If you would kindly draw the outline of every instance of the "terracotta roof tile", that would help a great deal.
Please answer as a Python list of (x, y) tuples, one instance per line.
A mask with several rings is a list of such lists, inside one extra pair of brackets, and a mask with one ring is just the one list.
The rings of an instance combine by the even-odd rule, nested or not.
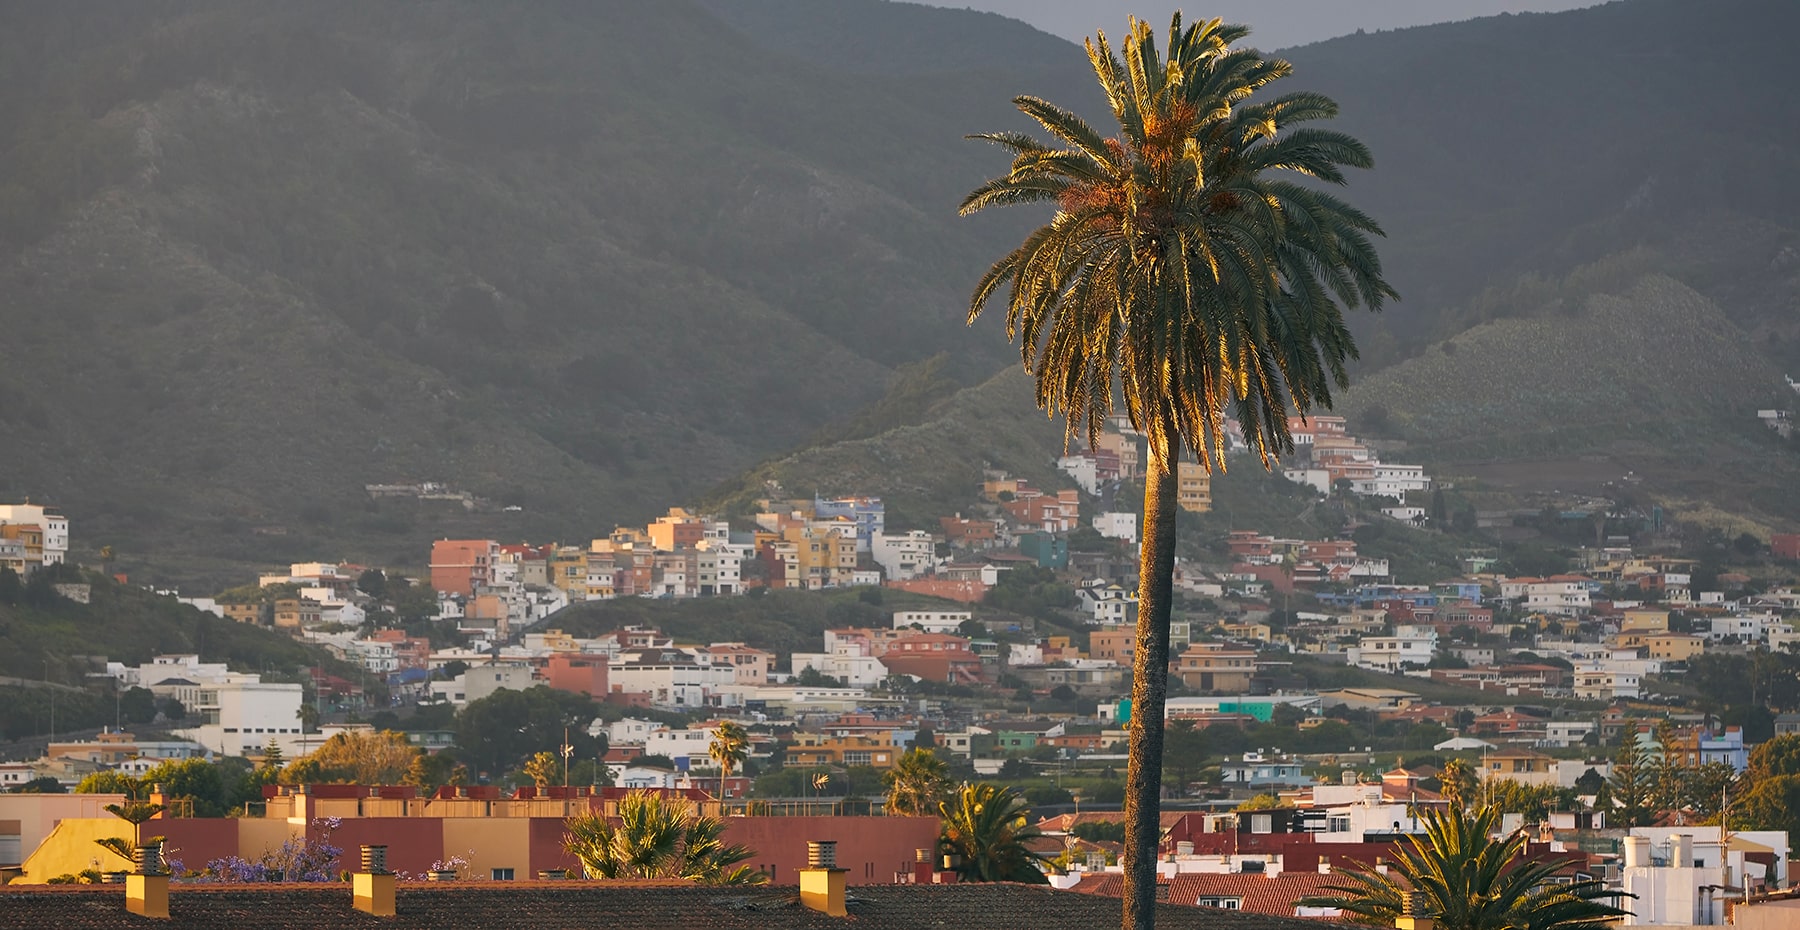
[[(764, 928), (892, 930), (951, 927), (961, 930), (1063, 930), (1089, 930), (1118, 923), (1120, 903), (1114, 898), (1060, 892), (1046, 887), (1009, 884), (888, 885), (853, 887), (848, 897), (849, 922), (814, 912), (799, 905), (794, 887), (735, 889), (716, 886), (570, 882), (473, 882), (450, 885), (406, 884), (397, 892), (397, 917), (378, 919), (354, 911), (349, 885), (283, 885), (177, 886), (170, 892), (170, 921), (151, 921), (128, 913), (120, 886), (0, 887), (0, 927), (112, 930), (158, 926), (174, 930), (239, 930), (313, 930), (320, 927), (396, 930), (466, 928), (547, 928), (561, 930), (602, 926), (624, 930), (760, 930)], [(1177, 930), (1314, 930), (1296, 919), (1159, 904), (1156, 925)]]

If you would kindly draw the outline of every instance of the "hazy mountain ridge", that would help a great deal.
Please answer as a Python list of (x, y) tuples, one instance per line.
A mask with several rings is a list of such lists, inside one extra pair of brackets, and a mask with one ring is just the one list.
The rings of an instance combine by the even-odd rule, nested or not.
[[(496, 534), (573, 539), (692, 498), (760, 460), (791, 488), (885, 492), (921, 518), (986, 462), (1045, 472), (1062, 439), (1012, 375), (952, 397), (1017, 360), (991, 320), (963, 327), (968, 286), (1035, 216), (954, 218), (956, 199), (1005, 160), (962, 134), (1020, 125), (1007, 100), (1026, 92), (1092, 110), (1096, 98), (1079, 49), (999, 17), (860, 0), (750, 3), (369, 4), (159, 0), (14, 8), (0, 50), (0, 497), (45, 497), (86, 518), (84, 541), (264, 558), (244, 534), (264, 525), (288, 533), (295, 559), (313, 540), (346, 553), (416, 551), (442, 526), (411, 525), (363, 500), (363, 483), (437, 478), (527, 511)], [(1379, 169), (1355, 174), (1347, 196), (1387, 226), (1389, 275), (1406, 299), (1381, 317), (1359, 318), (1370, 373), (1473, 325), (1529, 311), (1506, 304), (1521, 272), (1550, 276), (1635, 246), (1661, 257), (1662, 270), (1717, 301), (1752, 357), (1800, 360), (1795, 114), (1781, 45), (1800, 9), (1768, 0), (1708, 5), (1639, 0), (1578, 13), (1519, 17), (1352, 37), (1295, 50), (1292, 87), (1327, 91), (1344, 106), (1339, 125), (1372, 145)], [(941, 355), (928, 385), (907, 366)], [(1737, 365), (1727, 374), (1759, 383), (1768, 374)]]

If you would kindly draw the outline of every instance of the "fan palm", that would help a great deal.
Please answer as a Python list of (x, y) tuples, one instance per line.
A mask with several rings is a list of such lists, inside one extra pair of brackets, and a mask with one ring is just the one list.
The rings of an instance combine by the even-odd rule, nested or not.
[(954, 868), (962, 881), (991, 882), (1001, 881), (1045, 884), (1049, 881), (1038, 865), (1048, 858), (1029, 849), (1026, 842), (1044, 836), (1029, 820), (1029, 803), (1010, 788), (984, 782), (963, 785), (951, 799), (939, 804), (942, 826), (939, 846), (941, 853), (959, 858)]
[(725, 821), (721, 818), (693, 813), (684, 804), (651, 792), (633, 791), (619, 801), (617, 823), (600, 812), (589, 812), (572, 817), (565, 824), (564, 849), (580, 860), (589, 878), (616, 879), (684, 879), (704, 884), (737, 885), (764, 883), (768, 876), (741, 864), (754, 856), (754, 851), (740, 844), (724, 843)]
[(882, 776), (887, 790), (886, 813), (898, 816), (930, 816), (936, 813), (949, 787), (947, 764), (928, 749), (914, 748), (901, 755), (895, 766)]
[(739, 724), (725, 720), (714, 729), (714, 737), (709, 746), (709, 753), (712, 759), (719, 764), (721, 771), (719, 796), (724, 799), (726, 782), (731, 776), (732, 772), (742, 765), (749, 755), (749, 737), (747, 731)]
[(1101, 33), (1086, 45), (1119, 132), (1109, 139), (1071, 112), (1032, 96), (1016, 97), (1015, 105), (1055, 137), (1047, 144), (1026, 133), (979, 134), (1014, 155), (1011, 170), (975, 189), (960, 206), (963, 214), (1013, 204), (1050, 203), (1057, 213), (982, 276), (971, 299), (970, 322), (1004, 286), (1008, 339), (1018, 339), (1025, 368), (1035, 377), (1039, 406), (1066, 417), (1069, 439), (1084, 434), (1090, 444), (1119, 405), (1147, 442), (1144, 512), (1127, 783), (1126, 927), (1148, 927), (1152, 918), (1168, 644), (1178, 456), (1189, 449), (1202, 468), (1222, 467), (1226, 407), (1265, 466), (1293, 447), (1287, 413), (1331, 406), (1333, 388), (1347, 384), (1345, 363), (1357, 354), (1341, 308), (1378, 308), (1395, 294), (1383, 279), (1371, 238), (1381, 233), (1374, 220), (1323, 190), (1278, 175), (1341, 185), (1345, 167), (1369, 167), (1368, 149), (1346, 134), (1300, 125), (1336, 115), (1336, 103), (1316, 93), (1293, 93), (1256, 103), (1251, 96), (1292, 71), (1289, 63), (1231, 46), (1248, 36), (1248, 28), (1212, 21), (1184, 28), (1176, 15), (1163, 51), (1147, 25), (1133, 19), (1120, 56)]
[(1397, 846), (1397, 854), (1386, 874), (1358, 863), (1342, 874), (1346, 883), (1325, 888), (1338, 894), (1301, 899), (1296, 905), (1339, 908), (1353, 921), (1376, 926), (1393, 926), (1395, 919), (1406, 913), (1406, 893), (1414, 894), (1413, 905), (1435, 919), (1438, 930), (1599, 930), (1630, 913), (1603, 900), (1621, 894), (1592, 879), (1561, 885), (1549, 882), (1560, 864), (1524, 858), (1525, 836), (1519, 832), (1494, 840), (1501, 815), (1498, 808), (1486, 807), (1472, 813), (1455, 806), (1447, 811), (1427, 810), (1421, 817), (1426, 833), (1409, 836)]

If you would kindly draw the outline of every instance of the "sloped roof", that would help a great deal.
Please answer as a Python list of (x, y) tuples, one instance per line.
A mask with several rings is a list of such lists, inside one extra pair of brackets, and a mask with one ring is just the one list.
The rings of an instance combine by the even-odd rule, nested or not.
[[(760, 930), (764, 928), (890, 930), (949, 927), (959, 930), (1086, 930), (1118, 924), (1121, 905), (1116, 898), (1060, 892), (1046, 887), (1011, 884), (875, 885), (851, 887), (847, 898), (848, 922), (800, 906), (794, 887), (726, 888), (684, 884), (567, 881), (533, 882), (406, 883), (397, 891), (397, 916), (378, 919), (354, 911), (348, 884), (177, 886), (170, 891), (170, 921), (149, 921), (128, 913), (118, 886), (37, 886), (0, 888), (0, 926), (96, 930), (141, 928), (155, 922), (172, 930), (239, 930), (311, 930), (318, 927), (379, 927), (388, 930), (458, 927), (561, 928), (603, 926), (625, 930)], [(1316, 930), (1317, 924), (1247, 913), (1159, 904), (1155, 919), (1158, 927), (1198, 930)]]

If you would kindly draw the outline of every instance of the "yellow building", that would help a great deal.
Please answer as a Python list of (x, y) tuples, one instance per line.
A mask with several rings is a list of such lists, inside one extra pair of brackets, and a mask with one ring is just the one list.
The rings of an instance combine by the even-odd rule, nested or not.
[(1205, 468), (1197, 463), (1183, 461), (1178, 463), (1178, 473), (1177, 502), (1179, 507), (1190, 512), (1203, 513), (1210, 511), (1212, 502), (1210, 486), (1210, 475)]
[(1669, 613), (1666, 609), (1646, 608), (1629, 608), (1624, 611), (1620, 627), (1621, 633), (1632, 632), (1665, 632), (1669, 630)]
[(855, 534), (833, 530), (822, 533), (805, 526), (789, 526), (783, 532), (784, 540), (795, 547), (795, 567), (800, 581), (798, 585), (790, 583), (789, 587), (803, 587), (809, 590), (848, 586), (852, 581), (857, 563)]
[(1659, 633), (1646, 636), (1646, 644), (1650, 658), (1667, 661), (1687, 661), (1705, 652), (1705, 640), (1701, 637), (1687, 634), (1673, 633)]
[(558, 548), (550, 555), (548, 570), (551, 584), (567, 593), (574, 599), (585, 598), (588, 592), (588, 553), (579, 547), (563, 546)]
[(891, 768), (896, 762), (901, 749), (895, 744), (891, 729), (842, 733), (795, 733), (796, 742), (787, 749), (784, 764), (802, 766), (869, 766), (880, 769)]

